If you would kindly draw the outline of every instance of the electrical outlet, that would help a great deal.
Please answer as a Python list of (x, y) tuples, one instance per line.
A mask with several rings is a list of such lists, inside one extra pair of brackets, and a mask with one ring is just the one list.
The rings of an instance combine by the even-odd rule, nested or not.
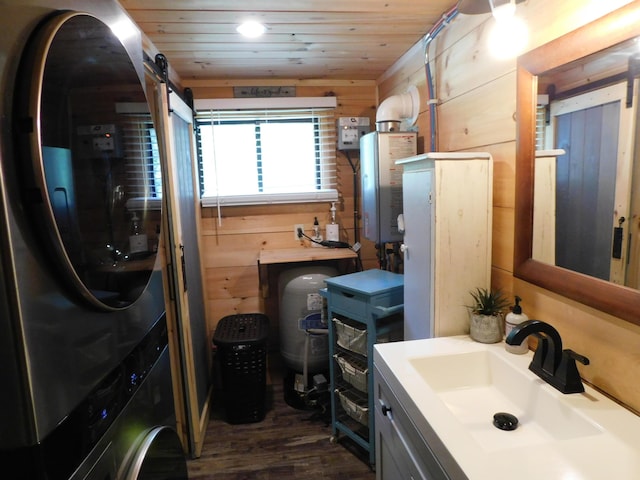
[(295, 224), (294, 227), (294, 238), (297, 240), (301, 240), (302, 238), (298, 236), (298, 229), (301, 229), (302, 233), (304, 233), (304, 224)]

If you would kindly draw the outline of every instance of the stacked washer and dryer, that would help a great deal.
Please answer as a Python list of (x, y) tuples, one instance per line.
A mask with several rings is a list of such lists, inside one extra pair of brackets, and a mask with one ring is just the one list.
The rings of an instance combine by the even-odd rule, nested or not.
[[(141, 35), (115, 0), (11, 0), (2, 2), (0, 46), (0, 330), (0, 457), (3, 471), (13, 479), (187, 479), (184, 450), (175, 431), (175, 416), (161, 270), (151, 238), (160, 219), (161, 172), (148, 175), (149, 162), (144, 161), (141, 149), (130, 144), (149, 144), (155, 136), (152, 119), (128, 114), (130, 106), (147, 104)], [(129, 238), (132, 218), (149, 231), (149, 237)], [(133, 190), (145, 188), (142, 197)]]

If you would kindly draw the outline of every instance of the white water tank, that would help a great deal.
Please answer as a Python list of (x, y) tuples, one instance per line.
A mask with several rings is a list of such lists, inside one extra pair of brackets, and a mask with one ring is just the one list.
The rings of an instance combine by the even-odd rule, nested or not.
[(282, 271), (279, 278), (279, 312), (280, 351), (285, 365), (292, 370), (303, 372), (305, 355), (307, 355), (307, 371), (312, 374), (328, 370), (329, 362), (328, 335), (324, 334), (307, 334), (307, 329), (328, 329), (327, 319), (323, 316), (323, 298), (318, 291), (326, 286), (324, 280), (338, 275), (337, 270), (332, 267), (311, 265)]

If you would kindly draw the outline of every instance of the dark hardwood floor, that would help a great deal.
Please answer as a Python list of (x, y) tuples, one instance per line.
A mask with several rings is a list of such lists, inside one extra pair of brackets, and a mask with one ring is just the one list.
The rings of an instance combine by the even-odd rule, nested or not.
[(194, 480), (283, 480), (306, 479), (311, 480), (326, 479), (375, 480), (375, 474), (363, 458), (359, 448), (349, 444), (343, 436), (337, 444), (330, 442), (331, 435), (330, 412), (323, 413), (321, 408), (304, 409), (294, 408), (285, 403), (281, 370), (276, 362), (270, 361), (270, 378), (267, 388), (267, 403), (265, 419), (257, 423), (229, 424), (224, 419), (224, 413), (219, 401), (215, 401), (207, 430), (201, 457), (188, 461), (189, 479)]

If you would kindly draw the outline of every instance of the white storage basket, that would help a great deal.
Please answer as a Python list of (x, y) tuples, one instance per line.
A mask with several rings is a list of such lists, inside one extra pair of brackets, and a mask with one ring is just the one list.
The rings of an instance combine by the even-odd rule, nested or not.
[(354, 396), (349, 396), (348, 392), (344, 391), (337, 391), (340, 401), (341, 406), (347, 415), (359, 423), (365, 426), (368, 426), (368, 405), (365, 399), (359, 399)]
[(368, 369), (365, 363), (352, 358), (348, 358), (343, 355), (337, 354), (333, 355), (341, 370), (343, 379), (360, 391), (366, 393), (368, 392)]
[(337, 318), (333, 318), (333, 320), (337, 337), (337, 344), (343, 348), (365, 356), (367, 355), (367, 331), (365, 325), (363, 329), (360, 329), (345, 322)]

